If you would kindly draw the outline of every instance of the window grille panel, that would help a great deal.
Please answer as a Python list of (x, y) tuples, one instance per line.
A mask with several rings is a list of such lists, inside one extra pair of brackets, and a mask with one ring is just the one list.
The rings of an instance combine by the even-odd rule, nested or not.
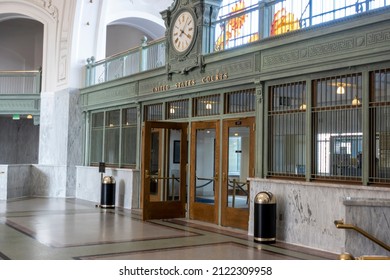
[(136, 165), (137, 138), (137, 108), (127, 108), (122, 111), (122, 142), (121, 140), (122, 146), (121, 153), (122, 159), (121, 164), (126, 167), (135, 167)]
[(177, 101), (167, 102), (166, 113), (167, 111), (167, 119), (171, 119), (188, 118), (189, 114), (188, 109), (189, 111), (189, 100), (187, 99), (185, 100), (181, 100)]
[(306, 106), (305, 102), (306, 98), (306, 87), (304, 82), (300, 82), (269, 87), (269, 95), (270, 105), (268, 118), (269, 124), (269, 134), (268, 149), (269, 153), (268, 170), (268, 175), (273, 176), (304, 177), (306, 170), (306, 118), (305, 116)]
[(226, 101), (226, 112), (227, 114), (234, 113), (238, 113), (255, 111), (256, 102), (255, 89), (250, 89), (246, 90), (238, 91), (226, 93), (225, 97)]
[(97, 113), (93, 113), (92, 116), (91, 138), (90, 145), (90, 161), (92, 165), (95, 165), (102, 161), (103, 142), (104, 124), (104, 112), (101, 112)]
[(163, 119), (163, 115), (162, 110), (163, 112), (163, 106), (161, 102), (160, 104), (158, 104), (148, 105), (144, 106), (144, 120), (147, 121), (154, 121), (161, 120)]
[(349, 180), (360, 180), (362, 173), (362, 153), (363, 143), (361, 98), (362, 94), (362, 79), (361, 74), (355, 74), (315, 80), (313, 84), (314, 95), (312, 115), (313, 125), (313, 177), (344, 181)]
[(196, 117), (201, 116), (205, 116), (218, 115), (220, 112), (220, 95), (209, 95), (211, 96), (207, 96), (194, 98), (194, 104), (193, 102), (194, 112), (194, 116)]
[(370, 125), (372, 133), (370, 139), (371, 154), (370, 161), (370, 167), (369, 172), (371, 181), (379, 183), (390, 183), (390, 69), (375, 72), (372, 76), (373, 92), (371, 95), (370, 109)]
[(120, 110), (115, 110), (113, 111), (106, 112), (106, 124), (105, 128), (104, 151), (104, 161), (108, 166), (113, 165), (119, 165), (119, 146), (120, 124)]
[(350, 75), (340, 76), (321, 79), (318, 80), (316, 91), (317, 93), (315, 96), (315, 107), (320, 108), (328, 108), (335, 107), (340, 108), (345, 107), (349, 107), (352, 105), (360, 105), (362, 98), (362, 78), (360, 74), (352, 74)]

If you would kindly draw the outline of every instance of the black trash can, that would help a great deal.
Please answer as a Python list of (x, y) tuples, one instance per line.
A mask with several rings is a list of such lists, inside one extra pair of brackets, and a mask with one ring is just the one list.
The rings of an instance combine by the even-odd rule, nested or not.
[(105, 176), (103, 179), (101, 187), (101, 200), (100, 207), (105, 208), (115, 208), (115, 187), (116, 189), (115, 183), (116, 185), (115, 179), (111, 176)]
[(275, 243), (276, 239), (276, 197), (270, 192), (264, 191), (257, 194), (254, 199), (254, 241), (258, 243), (262, 243), (266, 244)]

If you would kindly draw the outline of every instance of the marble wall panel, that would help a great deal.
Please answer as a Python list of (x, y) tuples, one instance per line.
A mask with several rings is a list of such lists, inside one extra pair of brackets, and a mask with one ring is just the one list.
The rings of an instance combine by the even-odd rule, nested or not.
[(9, 117), (0, 117), (0, 125), (2, 133), (0, 133), (0, 164), (32, 164), (38, 162), (39, 134), (39, 126), (33, 124), (33, 120), (29, 120), (23, 117), (19, 120), (13, 120)]
[[(116, 195), (116, 206), (122, 207), (128, 209), (139, 208), (138, 195), (140, 186), (139, 171), (127, 169), (122, 169), (106, 168), (106, 172), (103, 176), (113, 176), (116, 181), (115, 191)], [(98, 172), (98, 167), (81, 166), (77, 166), (76, 185), (76, 198), (82, 199), (95, 202), (99, 205), (101, 197), (101, 173)]]
[(355, 197), (381, 199), (390, 199), (390, 189), (386, 188), (382, 188), (318, 183), (260, 179), (256, 178), (250, 180), (251, 190), (251, 200), (248, 230), (249, 236), (254, 234), (254, 196), (261, 191), (270, 191), (276, 196), (277, 208), (277, 231), (276, 238), (281, 241), (338, 253), (342, 253), (346, 251), (346, 234), (345, 230), (336, 228), (334, 224), (335, 220), (346, 219), (346, 208), (344, 204), (345, 197)]
[[(390, 246), (390, 199), (363, 199), (349, 198), (344, 201), (346, 208), (346, 212), (345, 223), (357, 226), (379, 240)], [(374, 242), (363, 236), (354, 230), (347, 230), (346, 235), (346, 251), (356, 257), (367, 255), (377, 255), (390, 256), (390, 252), (385, 249)]]
[(47, 165), (66, 165), (67, 161), (68, 124), (69, 120), (69, 91), (61, 91), (59, 92), (41, 92), (41, 108), (40, 124), (41, 128), (39, 154), (39, 163)]
[(51, 197), (55, 198), (62, 197), (67, 197), (66, 194), (67, 170), (67, 166), (43, 165), (32, 165), (32, 170), (31, 174), (32, 180), (32, 186), (31, 195), (34, 196)]
[(9, 165), (8, 168), (7, 196), (7, 199), (11, 199), (18, 198), (27, 197), (31, 196), (32, 179), (31, 174), (31, 165)]
[(0, 165), (0, 200), (6, 200), (7, 198), (7, 188), (8, 166), (6, 165)]

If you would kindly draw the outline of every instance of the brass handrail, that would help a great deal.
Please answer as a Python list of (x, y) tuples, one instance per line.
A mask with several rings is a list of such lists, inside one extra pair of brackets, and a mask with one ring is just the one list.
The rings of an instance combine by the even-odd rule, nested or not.
[(345, 253), (340, 255), (340, 260), (390, 260), (390, 257), (386, 256), (368, 256), (370, 255), (366, 256), (355, 257), (348, 253)]
[(336, 227), (337, 228), (348, 229), (352, 229), (356, 231), (375, 243), (385, 249), (390, 252), (390, 246), (378, 239), (373, 236), (362, 229), (354, 225), (350, 224), (345, 224), (343, 220), (335, 220), (334, 223)]

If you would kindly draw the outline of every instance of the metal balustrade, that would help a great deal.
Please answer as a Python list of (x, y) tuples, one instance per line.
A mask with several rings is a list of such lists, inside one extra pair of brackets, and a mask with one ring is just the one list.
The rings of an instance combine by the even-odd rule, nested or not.
[(139, 73), (143, 71), (151, 70), (156, 68), (165, 66), (165, 38), (147, 44), (145, 39), (141, 46), (116, 55), (107, 58), (96, 62), (93, 57), (87, 59), (86, 76), (86, 86), (90, 86), (114, 80), (123, 77)]
[[(241, 46), (267, 38), (331, 21), (385, 7), (390, 5), (390, 0), (341, 0), (337, 1), (325, 0), (279, 0), (269, 1), (233, 0), (221, 7), (220, 12), (216, 20), (210, 23), (210, 27), (215, 27), (213, 43), (208, 46), (204, 46), (203, 53), (208, 54)], [(86, 87), (114, 80), (123, 77), (165, 66), (166, 45), (165, 43), (166, 37), (148, 44), (145, 39), (141, 46), (107, 58), (96, 62), (94, 57), (87, 59), (86, 74)]]
[(41, 71), (0, 71), (0, 95), (14, 95), (35, 94), (39, 94), (41, 90)]

